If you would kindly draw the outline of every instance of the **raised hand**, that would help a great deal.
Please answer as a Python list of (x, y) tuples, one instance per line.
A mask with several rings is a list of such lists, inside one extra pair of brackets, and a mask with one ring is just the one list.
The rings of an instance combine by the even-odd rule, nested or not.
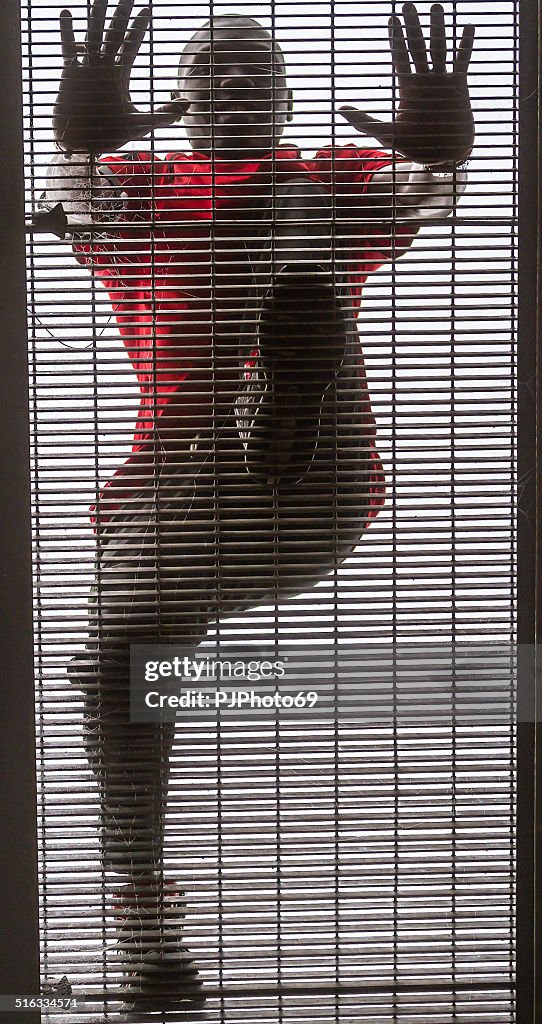
[[(447, 42), (443, 7), (439, 3), (431, 7), (430, 42), (431, 68), (428, 58), (426, 45), (414, 3), (408, 3), (403, 6), (406, 40), (399, 17), (391, 17), (388, 24), (391, 52), (399, 89), (398, 110), (394, 122), (379, 121), (352, 106), (342, 106), (339, 111), (358, 132), (377, 140), (387, 148), (392, 148), (404, 157), (431, 168), (449, 168), (464, 161), (470, 154), (474, 140), (474, 125), (467, 83), (467, 73), (473, 47), (474, 26), (465, 26), (454, 60), (452, 72), (446, 72)], [(416, 71), (411, 70), (410, 58)]]
[(131, 70), (150, 22), (150, 11), (146, 7), (138, 13), (128, 28), (135, 0), (119, 0), (108, 29), (104, 31), (108, 0), (94, 0), (90, 13), (85, 43), (80, 45), (75, 42), (71, 13), (65, 9), (60, 15), (63, 67), (59, 90), (54, 109), (53, 124), (55, 139), (60, 148), (68, 152), (79, 151), (98, 153), (115, 150), (127, 142), (144, 138), (153, 128), (166, 127), (180, 119), (190, 103), (178, 97), (153, 112), (140, 112), (132, 103), (129, 90)]

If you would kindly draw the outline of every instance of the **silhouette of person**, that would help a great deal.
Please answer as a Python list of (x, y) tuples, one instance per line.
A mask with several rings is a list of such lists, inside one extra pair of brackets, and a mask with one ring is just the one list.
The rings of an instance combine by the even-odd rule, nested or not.
[[(85, 695), (85, 746), (101, 792), (103, 866), (125, 884), (114, 897), (120, 952), (129, 993), (202, 999), (198, 970), (182, 942), (180, 898), (163, 873), (164, 814), (174, 725), (129, 722), (129, 644), (172, 640), (193, 651), (215, 619), (305, 590), (350, 554), (383, 501), (384, 482), (355, 320), (366, 275), (407, 249), (424, 219), (449, 214), (465, 186), (464, 164), (475, 138), (466, 77), (475, 30), (465, 27), (451, 73), (447, 72), (444, 14), (440, 4), (431, 9), (430, 62), (414, 4), (403, 6), (406, 41), (399, 18), (389, 19), (391, 50), (399, 88), (399, 107), (393, 123), (378, 122), (350, 105), (340, 111), (352, 126), (395, 153), (350, 145), (325, 147), (310, 160), (280, 138), (293, 109), (283, 54), (277, 41), (254, 19), (232, 15), (214, 18), (197, 31), (181, 53), (178, 85), (169, 103), (152, 114), (137, 111), (129, 95), (130, 72), (149, 24), (149, 10), (139, 11), (129, 28), (133, 0), (120, 0), (106, 31), (107, 0), (93, 0), (84, 46), (76, 43), (69, 11), (60, 14), (64, 66), (54, 113), (54, 134), (59, 151), (49, 169), (45, 201), (64, 204), (76, 256), (106, 288), (142, 393), (132, 454), (98, 498), (95, 514), (98, 554), (87, 654), (72, 661), (69, 674)], [(193, 151), (159, 157), (150, 152), (116, 150), (182, 118)]]

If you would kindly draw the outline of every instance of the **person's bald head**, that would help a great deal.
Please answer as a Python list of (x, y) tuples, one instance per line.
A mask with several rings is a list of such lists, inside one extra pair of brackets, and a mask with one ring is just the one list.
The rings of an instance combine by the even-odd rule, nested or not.
[(178, 94), (190, 100), (190, 106), (183, 120), (194, 150), (228, 159), (250, 158), (269, 152), (280, 139), (285, 122), (291, 118), (291, 94), (286, 82), (284, 57), (281, 48), (268, 31), (253, 18), (234, 15), (225, 15), (216, 17), (202, 25), (185, 46), (179, 64)]
[(273, 55), (277, 72), (285, 75), (285, 62), (283, 52), (278, 42), (272, 37), (271, 33), (255, 19), (249, 17), (231, 14), (217, 16), (205, 22), (194, 34), (185, 46), (180, 59), (178, 72), (180, 89), (186, 65), (191, 66), (194, 57), (199, 51), (199, 45), (207, 43), (212, 44), (218, 35), (220, 39), (229, 37), (232, 43), (241, 41), (248, 44), (252, 41), (258, 43), (262, 41), (270, 45)]

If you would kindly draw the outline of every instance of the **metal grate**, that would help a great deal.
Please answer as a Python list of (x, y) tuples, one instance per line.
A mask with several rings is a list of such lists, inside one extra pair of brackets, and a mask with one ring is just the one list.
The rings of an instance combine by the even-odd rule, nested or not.
[[(162, 354), (154, 345), (148, 355), (149, 437), (175, 439), (177, 459), (186, 459), (196, 432), (205, 451), (205, 560), (196, 520), (196, 544), (176, 549), (189, 589), (173, 592), (166, 569), (154, 573), (150, 601), (158, 623), (166, 608), (175, 623), (192, 612), (207, 574), (206, 597), (217, 613), (199, 653), (265, 649), (275, 656), (301, 649), (334, 657), (329, 677), (337, 703), (343, 653), (445, 652), (448, 659), (493, 648), (506, 653), (516, 641), (514, 508), (517, 143), (519, 2), (494, 3), (490, 10), (473, 0), (444, 5), (450, 44), (457, 47), (465, 23), (477, 24), (476, 45), (469, 75), (477, 132), (465, 193), (451, 216), (412, 221), (395, 206), (384, 226), (335, 195), (330, 213), (334, 281), (351, 313), (358, 301), (345, 282), (362, 258), (375, 267), (364, 284), (358, 327), (386, 485), (385, 505), (379, 509), (378, 480), (346, 519), (337, 474), (331, 519), (321, 526), (322, 490), (297, 491), (288, 506), (290, 574), (302, 581), (287, 600), (279, 588), (277, 496), (264, 526), (275, 529), (275, 568), (260, 585), (270, 535), (251, 537), (258, 508), (238, 473), (235, 430), (225, 418), (241, 373), (253, 374), (253, 319), (261, 305), (261, 282), (244, 254), (262, 245), (264, 218), (276, 219), (284, 178), (276, 167), (263, 187), (249, 180), (250, 220), (244, 211), (245, 186), (184, 174), (187, 197), (177, 206), (160, 203), (172, 167), (155, 162), (155, 154), (189, 152), (179, 123), (124, 147), (120, 177), (132, 213), (79, 224), (76, 262), (70, 243), (30, 229), (28, 240), (33, 505), (34, 527), (42, 976), (68, 979), (87, 1008), (45, 1019), (116, 1020), (120, 1013), (118, 968), (113, 967), (115, 876), (103, 868), (98, 790), (82, 746), (82, 695), (67, 681), (67, 663), (83, 651), (88, 632), (87, 595), (94, 582), (98, 620), (106, 615), (103, 561), (109, 539), (103, 485), (131, 453), (140, 390), (124, 348), (134, 328), (134, 306), (155, 325), (180, 321), (179, 293), (169, 302), (162, 261), (167, 247), (172, 280), (183, 272), (182, 300), (193, 338), (204, 346), (199, 379), (187, 383), (169, 434), (158, 416)], [(352, 714), (208, 724), (191, 717), (176, 731), (165, 833), (165, 872), (184, 890), (187, 910), (183, 934), (208, 992), (205, 1013), (210, 1021), (512, 1022), (513, 1014), (514, 743), (512, 689), (505, 681), (497, 719), (476, 711), (451, 720), (439, 714), (408, 720), (395, 681), (384, 713), (361, 722)], [(398, 106), (398, 88), (386, 36), (390, 4), (357, 2), (240, 5), (235, 11), (259, 20), (281, 45), (296, 106), (281, 140), (307, 160), (328, 145), (378, 149), (331, 112), (343, 103), (353, 103), (379, 118)], [(51, 117), (61, 63), (57, 18), (63, 3), (23, 0), (28, 222), (38, 210), (53, 149)], [(151, 3), (152, 19), (132, 75), (133, 102), (144, 110), (169, 101), (181, 49), (204, 20), (231, 12), (228, 5)], [(163, 488), (162, 449), (155, 442), (147, 469), (147, 497)], [(163, 569), (171, 510), (166, 508), (152, 536)], [(330, 545), (330, 563), (315, 574), (308, 564), (309, 547)], [(136, 197), (128, 178), (142, 150), (151, 155)], [(71, 3), (77, 40), (83, 39), (89, 3)], [(370, 414), (366, 412), (362, 463), (374, 470)], [(121, 288), (132, 311), (117, 323), (111, 301)], [(237, 540), (237, 557), (224, 557), (223, 517)], [(192, 408), (207, 388), (207, 421), (193, 425)], [(342, 560), (353, 517), (359, 517), (359, 545)], [(198, 187), (207, 193), (208, 207), (225, 213), (202, 221)], [(407, 704), (421, 695), (416, 679), (402, 692)], [(454, 682), (445, 697), (456, 712), (461, 694)], [(337, 150), (328, 159), (328, 174), (342, 172)], [(333, 401), (355, 404), (344, 382)], [(93, 534), (87, 508), (99, 500), (98, 519)], [(104, 288), (110, 262), (124, 269)], [(430, 3), (416, 4), (427, 32)]]

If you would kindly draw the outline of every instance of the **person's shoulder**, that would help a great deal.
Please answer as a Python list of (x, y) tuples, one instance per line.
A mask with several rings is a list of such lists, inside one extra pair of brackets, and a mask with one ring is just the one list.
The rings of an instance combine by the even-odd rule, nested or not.
[(341, 162), (348, 161), (379, 161), (389, 162), (392, 158), (390, 153), (379, 149), (375, 149), (365, 146), (358, 146), (353, 143), (348, 143), (340, 145), (331, 143), (317, 150), (314, 160), (324, 159), (329, 160), (330, 158)]
[(282, 159), (295, 159), (302, 160), (301, 148), (295, 143), (287, 142), (289, 143), (283, 143), (277, 146), (274, 152), (276, 156)]
[(360, 184), (366, 185), (374, 173), (389, 164), (392, 160), (391, 154), (367, 147), (360, 147), (351, 143), (343, 145), (330, 144), (318, 150), (314, 157), (308, 161), (311, 174), (316, 179), (325, 183), (329, 186), (335, 186), (342, 189), (358, 189)]
[(164, 158), (150, 151), (141, 150), (127, 150), (100, 157), (100, 164), (105, 165), (116, 170), (123, 168), (135, 174), (158, 167), (163, 163)]

